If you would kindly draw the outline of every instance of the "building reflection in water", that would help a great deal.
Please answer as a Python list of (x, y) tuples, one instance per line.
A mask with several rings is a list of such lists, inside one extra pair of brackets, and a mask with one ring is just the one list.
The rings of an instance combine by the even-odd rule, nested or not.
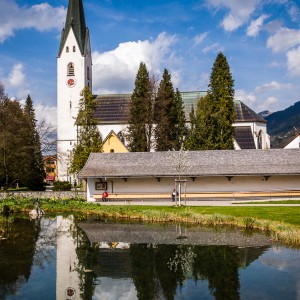
[(31, 221), (25, 218), (15, 218), (5, 219), (0, 217), (0, 299), (44, 299), (82, 299), (86, 300), (99, 299), (111, 300), (116, 299), (200, 299), (237, 299), (252, 298), (281, 299), (299, 299), (300, 265), (300, 251), (273, 245), (267, 236), (254, 232), (245, 232), (224, 228), (204, 228), (180, 225), (124, 224), (88, 220), (84, 222), (72, 217), (43, 218)]

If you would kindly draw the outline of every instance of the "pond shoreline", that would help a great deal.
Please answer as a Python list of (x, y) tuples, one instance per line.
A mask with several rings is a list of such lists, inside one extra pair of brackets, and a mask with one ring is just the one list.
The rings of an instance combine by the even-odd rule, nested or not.
[[(261, 230), (270, 234), (271, 239), (276, 242), (281, 241), (288, 245), (300, 247), (300, 229), (298, 208), (284, 207), (264, 207), (242, 206), (216, 207), (166, 206), (145, 206), (123, 205), (101, 205), (93, 203), (88, 203), (83, 199), (66, 199), (62, 200), (54, 199), (39, 199), (41, 208), (47, 213), (81, 213), (89, 215), (95, 215), (106, 218), (136, 220), (149, 222), (166, 223), (174, 222), (210, 226), (218, 226), (227, 225), (248, 230), (256, 229)], [(0, 211), (1, 213), (5, 204), (11, 212), (25, 212), (29, 213), (34, 207), (32, 198), (9, 198), (0, 200)], [(293, 214), (290, 223), (282, 221), (288, 214)], [(275, 218), (278, 213), (282, 213), (282, 218)]]

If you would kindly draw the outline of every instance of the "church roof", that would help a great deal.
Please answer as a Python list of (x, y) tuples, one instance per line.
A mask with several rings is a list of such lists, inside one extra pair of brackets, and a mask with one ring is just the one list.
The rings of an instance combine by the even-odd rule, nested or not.
[[(157, 152), (108, 153), (92, 153), (83, 169), (79, 173), (79, 178), (99, 178), (108, 177), (112, 178), (167, 177), (173, 177), (180, 175), (189, 177), (212, 176), (260, 176), (283, 175), (300, 175), (300, 149), (288, 149), (254, 150), (250, 149), (241, 151), (233, 150), (188, 151), (184, 152), (177, 151)], [(181, 162), (182, 167), (178, 171), (178, 162)]]
[(69, 4), (66, 19), (65, 27), (62, 32), (61, 39), (58, 56), (60, 56), (65, 44), (66, 40), (71, 29), (72, 28), (74, 32), (77, 41), (82, 55), (84, 55), (85, 49), (87, 31), (88, 31), (86, 25), (84, 12), (82, 0), (69, 0)]
[[(99, 120), (103, 124), (127, 124), (129, 118), (130, 102), (131, 94), (107, 94), (105, 95), (99, 95), (96, 97), (97, 103), (97, 107), (95, 113), (95, 118)], [(266, 120), (257, 114), (241, 101), (235, 99), (234, 105), (236, 116), (236, 122), (255, 122), (266, 123)], [(182, 99), (184, 104), (184, 109), (187, 121), (189, 120), (189, 116), (193, 106), (196, 111), (197, 102), (208, 93), (205, 91), (192, 91), (190, 92), (181, 92)]]
[(256, 149), (253, 136), (252, 131), (250, 126), (236, 126), (235, 128), (234, 126), (235, 132), (235, 140), (238, 144), (241, 149)]
[(235, 112), (236, 116), (236, 122), (252, 122), (267, 123), (267, 121), (262, 117), (257, 114), (240, 100), (235, 100), (234, 103)]

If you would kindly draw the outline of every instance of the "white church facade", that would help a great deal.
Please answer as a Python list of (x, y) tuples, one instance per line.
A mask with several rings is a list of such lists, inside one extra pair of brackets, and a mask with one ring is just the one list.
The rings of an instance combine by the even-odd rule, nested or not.
[[(88, 86), (92, 92), (92, 61), (89, 30), (86, 25), (83, 4), (82, 0), (69, 0), (68, 10), (64, 30), (63, 28), (57, 60), (57, 147), (58, 169), (58, 179), (70, 181), (74, 180), (74, 175), (69, 174), (70, 153), (77, 141), (77, 127), (75, 124), (82, 90)], [(267, 133), (266, 122), (262, 117), (258, 115), (241, 101), (235, 101), (236, 122), (233, 125), (236, 130), (234, 144), (236, 150), (249, 149), (266, 149), (270, 148), (270, 139)], [(113, 130), (126, 143), (124, 136), (128, 125), (128, 118), (130, 102), (130, 94), (111, 94), (109, 95), (100, 95), (96, 96), (97, 104), (97, 108), (95, 112), (95, 116), (99, 121), (98, 127), (103, 139)], [(196, 107), (197, 103), (207, 92), (196, 91), (194, 92), (181, 92), (187, 118), (192, 107)]]

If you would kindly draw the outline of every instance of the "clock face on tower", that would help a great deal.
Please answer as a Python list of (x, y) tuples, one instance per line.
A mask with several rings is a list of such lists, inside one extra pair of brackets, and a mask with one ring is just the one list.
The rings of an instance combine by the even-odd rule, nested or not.
[(68, 77), (66, 81), (67, 86), (71, 88), (75, 86), (76, 82), (75, 77)]

